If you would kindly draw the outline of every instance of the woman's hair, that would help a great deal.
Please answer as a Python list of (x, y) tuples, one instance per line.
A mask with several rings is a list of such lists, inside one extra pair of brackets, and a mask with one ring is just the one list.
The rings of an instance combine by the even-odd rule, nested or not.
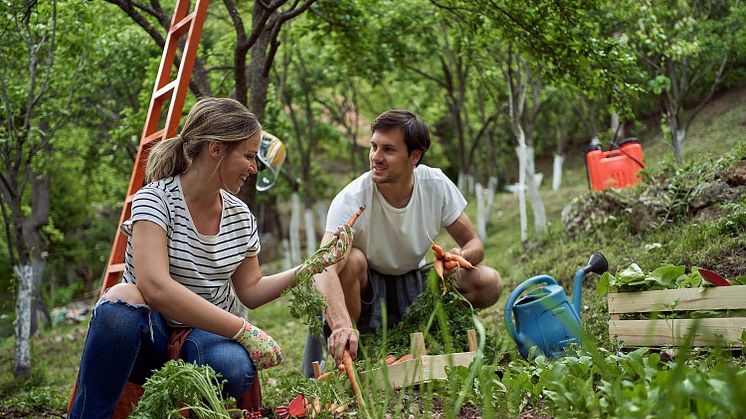
[(195, 103), (190, 110), (180, 134), (175, 137), (159, 142), (150, 150), (145, 173), (146, 182), (151, 182), (183, 173), (187, 169), (193, 158), (197, 156), (208, 142), (215, 141), (227, 144), (227, 153), (240, 142), (247, 139), (260, 132), (262, 128), (256, 117), (242, 104), (234, 99), (226, 98), (202, 98)]

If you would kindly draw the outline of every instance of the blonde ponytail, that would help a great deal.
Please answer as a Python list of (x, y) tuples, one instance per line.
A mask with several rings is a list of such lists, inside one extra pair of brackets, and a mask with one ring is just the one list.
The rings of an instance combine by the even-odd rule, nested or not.
[(228, 151), (241, 141), (247, 139), (260, 132), (262, 128), (255, 116), (242, 104), (234, 99), (226, 98), (202, 98), (192, 106), (180, 134), (176, 137), (162, 141), (154, 146), (150, 151), (146, 168), (146, 182), (153, 182), (164, 178), (178, 175), (186, 171), (193, 158), (197, 156), (208, 142), (215, 141), (226, 143)]

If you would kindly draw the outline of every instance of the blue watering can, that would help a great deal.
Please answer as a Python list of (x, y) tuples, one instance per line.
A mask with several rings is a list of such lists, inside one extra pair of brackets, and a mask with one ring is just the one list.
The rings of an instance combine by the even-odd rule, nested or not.
[[(570, 303), (564, 290), (553, 278), (547, 275), (539, 275), (526, 280), (513, 291), (505, 305), (504, 316), (506, 328), (517, 344), (520, 354), (527, 360), (531, 346), (537, 346), (537, 354), (542, 354), (549, 358), (554, 358), (563, 354), (566, 347), (573, 343), (580, 343), (581, 327), (580, 313), (581, 309), (581, 288), (583, 277), (589, 272), (602, 273), (608, 271), (608, 262), (601, 253), (595, 252), (591, 255), (588, 265), (578, 270), (575, 276), (572, 305)], [(546, 286), (532, 290), (522, 298), (516, 299), (531, 286), (546, 283)], [(513, 322), (515, 316), (515, 327)]]

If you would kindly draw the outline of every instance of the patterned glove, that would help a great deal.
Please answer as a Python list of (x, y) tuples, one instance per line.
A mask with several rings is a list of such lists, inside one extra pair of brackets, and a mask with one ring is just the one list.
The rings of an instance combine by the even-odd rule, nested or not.
[(353, 238), (352, 227), (349, 225), (343, 225), (337, 230), (331, 240), (318, 249), (313, 255), (304, 261), (296, 272), (296, 277), (310, 277), (325, 270), (326, 268), (335, 264), (342, 260), (347, 254), (350, 248)]
[(257, 370), (261, 370), (273, 367), (279, 364), (284, 357), (280, 347), (274, 339), (265, 332), (244, 319), (242, 328), (232, 339), (242, 345), (247, 352), (254, 363)]

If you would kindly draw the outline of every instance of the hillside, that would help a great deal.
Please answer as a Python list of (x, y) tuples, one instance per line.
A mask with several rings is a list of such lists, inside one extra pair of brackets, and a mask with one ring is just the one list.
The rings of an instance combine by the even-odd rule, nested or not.
[[(508, 360), (514, 356), (512, 342), (506, 338), (502, 321), (502, 312), (505, 299), (515, 285), (528, 277), (541, 273), (552, 275), (566, 285), (577, 268), (585, 264), (590, 252), (598, 250), (608, 257), (612, 273), (634, 261), (651, 270), (663, 263), (670, 263), (711, 267), (730, 277), (746, 274), (746, 257), (742, 251), (746, 246), (746, 218), (739, 215), (746, 211), (746, 201), (742, 197), (722, 217), (738, 216), (732, 229), (725, 232), (716, 228), (720, 218), (694, 221), (688, 217), (674, 220), (661, 228), (634, 234), (623, 221), (600, 225), (585, 233), (572, 236), (564, 233), (560, 212), (574, 199), (587, 191), (584, 166), (579, 160), (570, 158), (560, 191), (550, 191), (551, 181), (547, 177), (541, 190), (551, 227), (546, 235), (539, 237), (532, 233), (528, 244), (520, 243), (517, 201), (513, 195), (505, 193), (498, 194), (488, 230), (490, 236), (486, 241), (486, 263), (495, 266), (502, 274), (508, 286), (497, 305), (482, 312), (481, 318), (489, 333), (498, 337), (500, 347), (509, 351)], [(42, 331), (32, 342), (32, 358), (34, 366), (31, 378), (23, 383), (14, 382), (12, 376), (13, 338), (5, 339), (0, 344), (0, 417), (37, 417), (60, 416), (64, 410), (74, 377), (85, 331), (85, 323)], [(736, 150), (746, 154), (746, 88), (742, 87), (724, 93), (711, 103), (692, 126), (684, 146), (687, 165), (705, 170), (714, 166), (716, 160)], [(289, 316), (285, 300), (281, 299), (251, 312), (252, 320), (281, 343), (287, 356), (284, 366), (262, 373), (262, 379), (265, 402), (272, 404), (286, 403), (300, 376), (299, 366), (305, 334), (304, 328)], [(605, 300), (593, 293), (597, 278), (591, 276), (584, 286), (584, 321), (592, 335), (601, 337), (601, 343), (608, 343)], [(669, 148), (652, 129), (642, 139), (649, 174), (663, 170), (673, 159)], [(644, 244), (660, 243), (656, 250), (646, 250)], [(467, 210), (473, 218), (473, 203)], [(543, 407), (531, 404), (538, 412)]]

